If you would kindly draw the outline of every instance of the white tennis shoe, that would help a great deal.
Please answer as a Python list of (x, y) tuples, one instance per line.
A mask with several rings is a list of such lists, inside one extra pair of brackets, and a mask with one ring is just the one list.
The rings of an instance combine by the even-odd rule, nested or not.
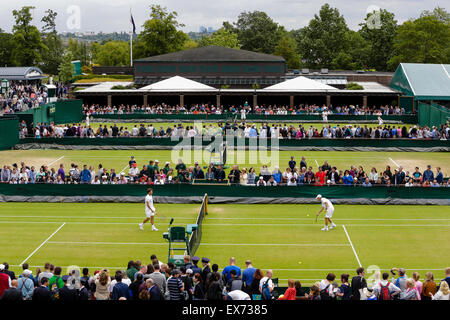
[(153, 224), (152, 227), (152, 231), (158, 231), (158, 230)]
[(140, 230), (144, 230), (143, 225), (143, 223), (141, 223), (139, 224)]
[(324, 231), (328, 231), (328, 227), (326, 225), (325, 227), (320, 230)]
[(336, 227), (336, 226), (333, 222), (330, 227), (330, 229), (332, 229)]

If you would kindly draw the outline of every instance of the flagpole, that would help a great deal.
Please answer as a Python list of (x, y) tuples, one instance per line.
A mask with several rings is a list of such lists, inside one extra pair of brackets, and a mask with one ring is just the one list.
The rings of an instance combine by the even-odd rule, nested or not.
[(133, 43), (133, 32), (130, 32), (130, 65), (133, 66), (133, 49), (132, 45)]

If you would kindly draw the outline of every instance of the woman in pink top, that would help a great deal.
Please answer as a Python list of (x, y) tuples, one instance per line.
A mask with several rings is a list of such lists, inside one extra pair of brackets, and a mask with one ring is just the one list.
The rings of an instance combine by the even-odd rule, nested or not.
[(417, 272), (413, 272), (412, 277), (415, 283), (415, 290), (417, 290), (418, 294), (418, 300), (421, 300), (421, 296), (423, 287), (423, 284), (420, 280), (419, 282), (420, 274)]

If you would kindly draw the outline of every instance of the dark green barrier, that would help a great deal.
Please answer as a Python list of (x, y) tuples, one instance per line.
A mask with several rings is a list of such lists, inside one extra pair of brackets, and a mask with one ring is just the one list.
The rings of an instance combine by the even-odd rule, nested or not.
[[(223, 114), (219, 115), (215, 114), (157, 114), (135, 113), (133, 114), (103, 114), (91, 115), (91, 118), (118, 120), (130, 120), (151, 119), (172, 120), (195, 121), (208, 120), (225, 121), (236, 118), (236, 114)], [(247, 121), (254, 120), (281, 121), (322, 121), (322, 116), (320, 115), (303, 114), (297, 115), (270, 115), (250, 114), (246, 116)], [(379, 116), (373, 115), (328, 115), (328, 121), (339, 121), (343, 122), (350, 121), (377, 121)], [(386, 121), (398, 121), (402, 123), (418, 123), (417, 115), (382, 115), (382, 119)], [(238, 114), (236, 119), (240, 120), (240, 114)]]
[(49, 123), (53, 122), (56, 124), (60, 124), (80, 122), (83, 117), (82, 104), (82, 100), (62, 100), (55, 102), (46, 104), (39, 107), (31, 109), (19, 114), (31, 114), (33, 117), (33, 123)]
[[(307, 185), (295, 187), (282, 186), (274, 187), (264, 187), (232, 185), (205, 185), (172, 184), (168, 185), (158, 185), (152, 186), (155, 196), (164, 197), (200, 197), (207, 193), (209, 197), (251, 198), (255, 197), (264, 198), (309, 198), (314, 199), (318, 193), (332, 199), (355, 199), (359, 198), (382, 199), (394, 198), (403, 199), (448, 199), (450, 190), (444, 187), (438, 188), (406, 187), (393, 187), (377, 186), (368, 188), (359, 186), (330, 186), (320, 187)], [(121, 197), (126, 196), (145, 197), (148, 186), (144, 185), (79, 185), (31, 184), (26, 185), (14, 184), (0, 184), (0, 195), (9, 196), (50, 196), (54, 197), (95, 196), (112, 196)]]
[(0, 150), (9, 149), (15, 145), (19, 143), (19, 121), (18, 117), (10, 116), (6, 117), (0, 117)]
[[(355, 147), (378, 148), (431, 148), (435, 147), (446, 148), (450, 148), (450, 140), (436, 140), (414, 139), (324, 139), (319, 138), (315, 139), (278, 139), (279, 147), (327, 147), (334, 148), (338, 147), (343, 148), (347, 147), (351, 148)], [(43, 145), (103, 146), (152, 146), (153, 149), (156, 146), (174, 146), (180, 143), (181, 140), (173, 140), (170, 138), (149, 138), (145, 137), (139, 138), (78, 138), (69, 137), (65, 138), (40, 138), (42, 139), (31, 138), (21, 139), (19, 144), (28, 144), (33, 143)], [(260, 139), (245, 139), (245, 145), (248, 146), (250, 140), (256, 143), (260, 143)], [(211, 141), (202, 139), (201, 144), (204, 146), (209, 145)], [(191, 141), (185, 139), (183, 143), (187, 145), (192, 144), (194, 140), (192, 137)], [(271, 147), (271, 140), (267, 139), (267, 147)], [(233, 145), (237, 145), (237, 140), (235, 137)], [(230, 146), (232, 141), (229, 141)]]

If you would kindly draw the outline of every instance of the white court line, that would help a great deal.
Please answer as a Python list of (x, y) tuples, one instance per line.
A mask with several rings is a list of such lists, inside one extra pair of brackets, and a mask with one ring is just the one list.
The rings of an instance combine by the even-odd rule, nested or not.
[[(120, 216), (107, 217), (105, 216), (100, 217), (98, 216), (58, 216), (24, 215), (0, 215), (0, 219), (3, 218), (49, 218), (62, 219), (60, 218), (69, 219), (109, 219), (107, 220), (116, 219), (142, 219), (142, 216), (132, 216), (128, 217)], [(380, 218), (376, 218), (372, 219), (368, 218), (342, 218), (338, 219), (332, 219), (338, 221), (450, 221), (450, 218), (420, 218), (416, 219), (402, 218), (385, 218), (387, 219)], [(219, 218), (207, 217), (206, 220), (285, 220), (290, 221), (303, 220), (307, 221), (312, 219), (310, 218), (285, 218), (287, 217), (262, 218), (258, 217), (252, 218), (239, 217), (235, 218)], [(192, 220), (192, 217), (187, 218), (181, 217), (174, 217), (174, 219), (179, 220)], [(162, 216), (160, 219), (164, 219)]]
[(66, 223), (65, 222), (53, 233), (43, 242), (23, 261), (19, 264), (22, 265), (41, 248), (44, 244), (48, 242), (48, 240), (52, 238)]
[[(350, 245), (346, 244), (327, 244), (323, 243), (321, 244), (317, 243), (305, 244), (288, 244), (256, 243), (245, 243), (241, 244), (237, 243), (201, 243), (202, 246), (293, 246), (306, 247), (313, 246), (336, 247), (346, 247)], [(49, 241), (46, 243), (53, 244), (74, 244), (97, 245), (168, 245), (165, 243), (133, 243), (111, 242), (83, 242), (61, 241)]]
[(389, 156), (389, 160), (393, 162), (397, 167), (400, 167), (400, 165), (391, 158)]
[[(117, 174), (121, 174), (119, 173), (124, 172), (125, 174), (124, 170), (128, 167), (130, 166), (128, 165), (127, 165)], [(128, 174), (128, 172), (125, 173)]]
[(66, 156), (61, 156), (61, 157), (53, 161), (46, 166), (50, 166), (60, 160), (64, 158)]
[[(358, 227), (450, 227), (450, 225), (434, 224), (391, 224), (393, 225), (385, 224), (347, 224), (347, 226)], [(270, 223), (262, 224), (235, 224), (231, 223), (217, 224), (212, 224), (208, 223), (207, 226), (317, 226), (319, 225), (315, 224), (274, 224)], [(63, 222), (69, 224), (91, 225), (89, 224), (100, 225), (136, 225), (136, 222), (129, 223), (125, 222)], [(63, 223), (62, 221), (27, 221), (26, 224), (42, 224)], [(4, 223), (15, 224), (22, 223), (23, 221), (5, 220), (0, 222), (0, 224)]]
[(316, 159), (315, 158), (315, 162), (317, 166), (318, 168), (319, 166), (319, 165)]
[(354, 247), (351, 240), (349, 235), (346, 229), (345, 225), (342, 226), (345, 232), (351, 246), (354, 254), (358, 263), (360, 267), (362, 267), (361, 263)]

